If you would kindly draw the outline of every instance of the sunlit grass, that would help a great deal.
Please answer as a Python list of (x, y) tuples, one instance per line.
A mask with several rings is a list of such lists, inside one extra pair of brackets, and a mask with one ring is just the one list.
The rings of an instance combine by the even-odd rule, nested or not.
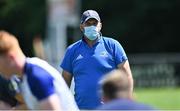
[(162, 109), (170, 110), (175, 109), (180, 109), (180, 88), (146, 88), (142, 89), (136, 88), (138, 89), (134, 88), (136, 89), (135, 92), (135, 99), (140, 102), (148, 104), (154, 106), (155, 108)]

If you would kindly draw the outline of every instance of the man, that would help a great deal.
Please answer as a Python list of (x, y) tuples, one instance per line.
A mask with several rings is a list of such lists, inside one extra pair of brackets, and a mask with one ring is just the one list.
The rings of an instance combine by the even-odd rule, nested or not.
[(101, 104), (100, 98), (98, 97), (97, 90), (97, 84), (100, 78), (106, 73), (112, 70), (117, 68), (126, 72), (127, 72), (130, 84), (131, 84), (131, 90), (133, 90), (133, 81), (127, 57), (124, 50), (123, 49), (119, 42), (111, 38), (104, 37), (100, 32), (102, 26), (100, 17), (99, 16), (97, 12), (93, 10), (86, 10), (82, 15), (81, 20), (80, 29), (83, 33), (83, 35), (82, 39), (73, 44), (68, 47), (66, 53), (62, 62), (61, 66), (63, 70), (62, 74), (69, 87), (71, 84), (72, 77), (74, 77), (75, 85), (75, 99), (80, 109), (93, 109), (97, 107), (97, 106)]
[(21, 93), (26, 104), (29, 110), (30, 109), (34, 109), (32, 110), (39, 109), (51, 110), (66, 111), (76, 111), (77, 107), (73, 98), (65, 82), (62, 77), (58, 72), (57, 70), (56, 70), (46, 62), (38, 58), (26, 58), (26, 57), (23, 53), (16, 38), (12, 35), (7, 32), (3, 31), (0, 31), (0, 71), (4, 77), (9, 78), (14, 74), (15, 74), (22, 79), (20, 86)]
[(112, 71), (103, 77), (102, 78), (100, 81), (102, 97), (102, 100), (105, 104), (99, 107), (98, 110), (152, 110), (152, 107), (148, 106), (144, 104), (140, 103), (134, 101), (133, 98), (131, 90), (131, 87), (128, 81), (128, 77), (126, 73), (126, 72), (118, 70), (114, 70)]

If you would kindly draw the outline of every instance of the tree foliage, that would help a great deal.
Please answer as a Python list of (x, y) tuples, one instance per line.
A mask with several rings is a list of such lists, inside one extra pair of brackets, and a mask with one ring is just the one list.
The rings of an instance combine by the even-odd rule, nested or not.
[(123, 45), (127, 52), (132, 53), (137, 53), (156, 52), (154, 53), (161, 52), (179, 52), (180, 50), (179, 44), (178, 42), (180, 34), (179, 32), (180, 20), (179, 12), (180, 10), (180, 1), (178, 0), (122, 0), (110, 0), (112, 1), (106, 0), (82, 0), (82, 11), (89, 9), (93, 9), (98, 11), (102, 19), (103, 28), (102, 29), (103, 35), (106, 35), (114, 38), (120, 41), (121, 44)]
[(31, 56), (33, 55), (32, 44), (33, 37), (37, 35), (41, 35), (43, 38), (44, 36), (46, 21), (46, 4), (45, 0), (1, 0), (0, 3), (0, 29), (6, 30), (14, 34), (19, 39), (21, 47), (27, 56)]

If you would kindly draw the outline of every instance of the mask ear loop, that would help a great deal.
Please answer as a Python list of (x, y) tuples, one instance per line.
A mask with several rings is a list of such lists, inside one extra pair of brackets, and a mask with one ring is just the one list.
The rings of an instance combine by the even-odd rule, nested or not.
[(101, 31), (102, 25), (101, 23), (98, 23), (97, 27), (99, 28), (98, 31), (99, 35), (98, 37), (99, 39), (102, 35)]
[(99, 32), (100, 32), (102, 28), (102, 23), (100, 22), (99, 21), (97, 25), (98, 31)]

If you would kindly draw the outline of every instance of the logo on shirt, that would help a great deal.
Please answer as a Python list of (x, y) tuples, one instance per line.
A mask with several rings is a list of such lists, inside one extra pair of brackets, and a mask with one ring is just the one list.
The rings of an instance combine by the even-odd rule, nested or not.
[(104, 51), (100, 53), (100, 56), (103, 57), (108, 57), (108, 53), (105, 51)]
[(84, 58), (83, 57), (80, 53), (76, 59), (77, 60)]

